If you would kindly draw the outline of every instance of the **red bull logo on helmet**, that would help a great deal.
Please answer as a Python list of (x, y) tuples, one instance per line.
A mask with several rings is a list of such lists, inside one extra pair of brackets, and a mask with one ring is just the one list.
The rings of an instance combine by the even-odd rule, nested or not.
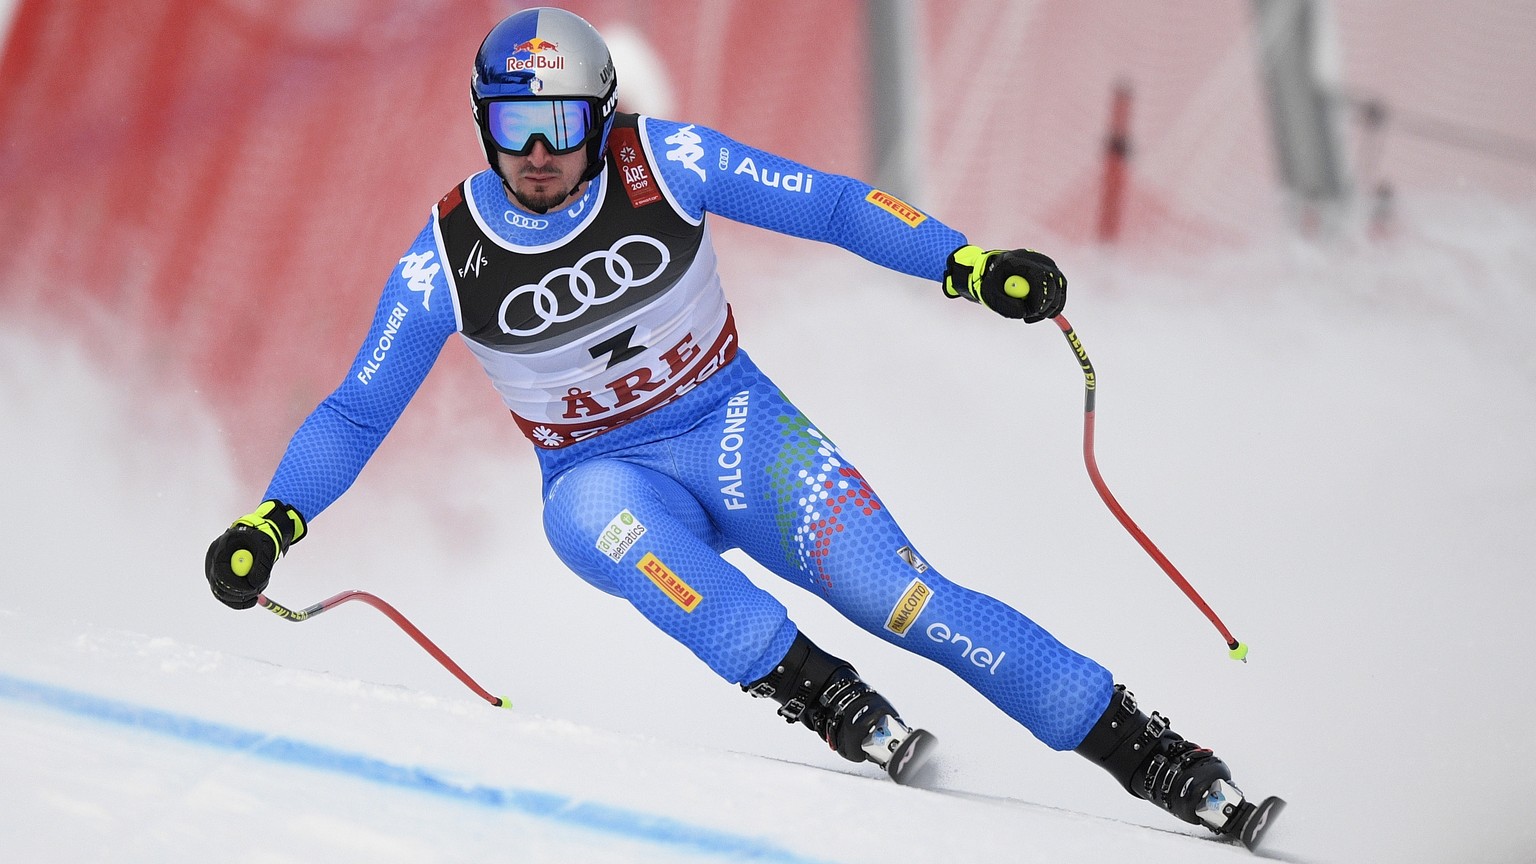
[(513, 46), (511, 54), (506, 58), (506, 69), (508, 73), (526, 70), (561, 70), (565, 68), (565, 60), (558, 52), (558, 44), (540, 37), (536, 37)]
[(533, 39), (522, 42), (512, 48), (512, 53), (517, 54), (525, 53), (532, 54), (539, 54), (548, 51), (558, 51), (558, 44), (535, 36)]

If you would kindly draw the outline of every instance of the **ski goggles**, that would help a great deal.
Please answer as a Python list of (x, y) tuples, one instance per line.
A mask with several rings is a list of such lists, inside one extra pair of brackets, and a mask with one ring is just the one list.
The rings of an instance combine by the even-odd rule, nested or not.
[(597, 122), (592, 101), (573, 99), (541, 100), (517, 99), (488, 101), (483, 104), (485, 129), (497, 148), (514, 155), (528, 155), (536, 140), (541, 140), (551, 153), (557, 155), (574, 152), (585, 145)]

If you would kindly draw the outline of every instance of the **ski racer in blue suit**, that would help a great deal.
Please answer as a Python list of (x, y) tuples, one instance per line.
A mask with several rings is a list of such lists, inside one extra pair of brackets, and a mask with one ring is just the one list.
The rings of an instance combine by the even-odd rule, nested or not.
[(275, 562), (355, 479), (455, 333), (479, 361), (541, 461), (546, 535), (562, 561), (592, 586), (625, 599), (725, 680), (778, 704), (781, 717), (807, 725), (850, 761), (874, 760), (900, 781), (924, 758), (934, 736), (912, 727), (844, 661), (823, 651), (800, 631), (780, 603), (720, 556), (736, 547), (779, 576), (819, 595), (866, 631), (950, 669), (1052, 749), (1077, 750), (1109, 770), (1132, 793), (1221, 832), (1231, 824), (1223, 805), (1243, 802), (1222, 762), (1142, 712), (1102, 665), (1068, 648), (1016, 609), (951, 581), (925, 560), (850, 458), (801, 413), (743, 351), (719, 278), (707, 222), (711, 215), (840, 246), (880, 265), (939, 283), (948, 297), (963, 297), (1010, 318), (1036, 322), (1060, 313), (1067, 284), (1051, 258), (1029, 250), (983, 251), (937, 219), (885, 192), (742, 144), (709, 127), (617, 112), (615, 71), (598, 31), (570, 12), (542, 7), (513, 14), (490, 31), (477, 55), (473, 91), (476, 117), (489, 166), (445, 194), (385, 285), (370, 331), (344, 380), (297, 429), (258, 509), (236, 521), (209, 549), (205, 570), (214, 596), (235, 609), (254, 606)]

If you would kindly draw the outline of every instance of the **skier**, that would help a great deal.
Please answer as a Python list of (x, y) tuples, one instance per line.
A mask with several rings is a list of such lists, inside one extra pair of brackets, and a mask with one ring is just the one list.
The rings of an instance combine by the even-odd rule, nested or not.
[(725, 680), (776, 703), (785, 720), (805, 724), (848, 761), (872, 760), (902, 782), (926, 756), (935, 738), (912, 726), (844, 660), (821, 649), (796, 627), (781, 604), (720, 556), (739, 547), (770, 571), (821, 596), (859, 627), (950, 669), (1054, 750), (1075, 750), (1109, 771), (1125, 789), (1182, 819), (1241, 839), (1256, 805), (1244, 800), (1219, 757), (1173, 733), (1159, 713), (1146, 714), (1101, 664), (1069, 649), (1019, 611), (948, 580), (922, 558), (854, 464), (793, 405), (743, 351), (716, 270), (707, 214), (841, 246), (885, 267), (938, 282), (944, 294), (1032, 324), (1062, 311), (1067, 282), (1051, 258), (1030, 250), (983, 250), (930, 215), (860, 181), (819, 171), (737, 142), (713, 129), (617, 111), (617, 79), (604, 40), (585, 20), (558, 8), (533, 8), (513, 14), (491, 29), (476, 54), (472, 86), (474, 115), (489, 166), (446, 193), (387, 281), (370, 330), (345, 379), (298, 427), (258, 508), (234, 522), (208, 549), (204, 569), (214, 597), (236, 610), (255, 606), (275, 563), (354, 479), (410, 400), (448, 337), (458, 332), (537, 451), (542, 473), (545, 535), (565, 565), (600, 590), (623, 597)]

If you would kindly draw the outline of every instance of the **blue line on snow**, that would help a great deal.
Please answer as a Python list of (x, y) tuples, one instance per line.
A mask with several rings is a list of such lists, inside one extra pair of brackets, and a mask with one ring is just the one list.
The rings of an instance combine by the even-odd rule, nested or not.
[(449, 799), (513, 812), (627, 838), (723, 857), (802, 864), (815, 862), (756, 839), (703, 828), (656, 815), (577, 800), (558, 794), (529, 789), (458, 784), (441, 778), (424, 769), (392, 764), (368, 756), (294, 739), (280, 737), (0, 674), (0, 699), (40, 706), (89, 719), (142, 730), (187, 742), (256, 756), (277, 763), (295, 765)]

